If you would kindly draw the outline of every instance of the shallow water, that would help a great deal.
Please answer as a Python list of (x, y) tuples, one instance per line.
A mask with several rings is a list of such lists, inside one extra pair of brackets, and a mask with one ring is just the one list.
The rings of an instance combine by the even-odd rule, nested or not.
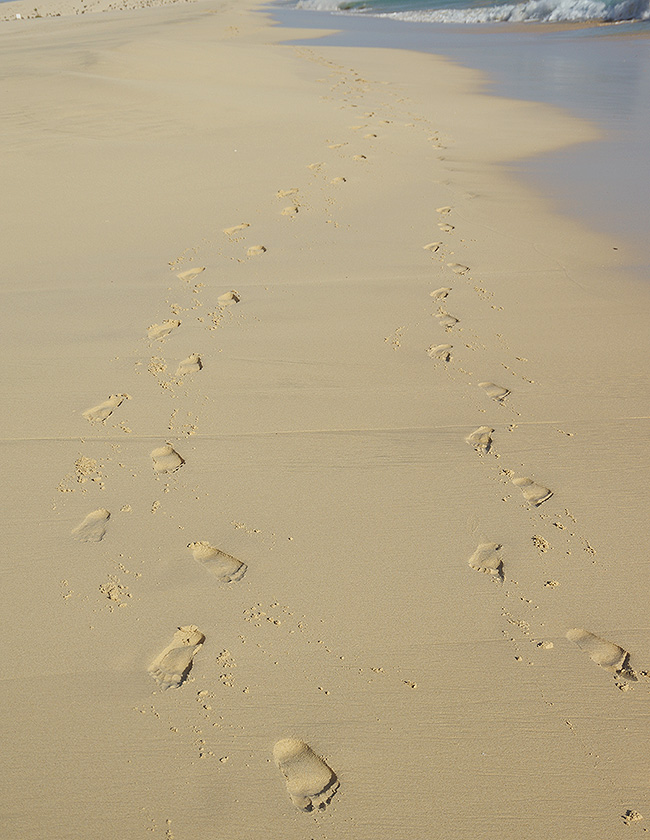
[(338, 28), (342, 31), (318, 41), (324, 45), (404, 48), (445, 55), (462, 64), (486, 72), (493, 83), (487, 89), (496, 94), (563, 107), (576, 115), (596, 122), (603, 132), (603, 140), (576, 146), (515, 164), (516, 171), (553, 199), (561, 211), (584, 219), (594, 226), (631, 239), (650, 264), (648, 225), (650, 214), (650, 168), (648, 158), (650, 131), (650, 38), (644, 37), (649, 28), (644, 23), (571, 29), (530, 26), (530, 32), (504, 24), (465, 26), (422, 22), (412, 23), (363, 15), (343, 15), (293, 8), (273, 6), (273, 16), (286, 26)]

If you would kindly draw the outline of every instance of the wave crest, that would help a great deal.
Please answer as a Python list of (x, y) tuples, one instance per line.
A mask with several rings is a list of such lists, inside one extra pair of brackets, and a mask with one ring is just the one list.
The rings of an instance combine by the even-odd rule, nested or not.
[(381, 16), (398, 20), (439, 23), (494, 23), (506, 21), (512, 23), (541, 22), (557, 23), (566, 22), (603, 21), (611, 23), (624, 20), (650, 20), (650, 0), (622, 0), (617, 3), (605, 3), (600, 0), (529, 0), (525, 3), (507, 3), (496, 6), (486, 6), (470, 9), (438, 9), (421, 12), (390, 12)]
[(620, 0), (620, 2), (607, 3), (600, 0), (528, 0), (527, 2), (460, 9), (442, 9), (426, 11), (385, 13), (379, 16), (414, 22), (435, 22), (465, 24), (500, 22), (574, 22), (601, 21), (605, 22), (650, 20), (650, 0)]
[(594, 21), (609, 22), (650, 20), (650, 0), (527, 0), (517, 3), (508, 3), (460, 8), (446, 8), (412, 11), (380, 12), (380, 5), (372, 0), (299, 0), (294, 4), (298, 8), (347, 14), (364, 13), (379, 17), (411, 22), (426, 22), (464, 24), (474, 24), (500, 22), (580, 22)]

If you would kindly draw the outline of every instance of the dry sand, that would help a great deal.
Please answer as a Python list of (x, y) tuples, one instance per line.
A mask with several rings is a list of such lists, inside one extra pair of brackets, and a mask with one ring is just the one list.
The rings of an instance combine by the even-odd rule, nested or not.
[(484, 96), (481, 77), (440, 59), (413, 53), (281, 45), (288, 36), (245, 3), (209, 1), (83, 16), (52, 0), (37, 20), (7, 20), (0, 27), (3, 98), (3, 392), (4, 624), (2, 837), (26, 840), (228, 839), (336, 840), (613, 838), (644, 830), (650, 815), (648, 572), (643, 546), (648, 506), (647, 285), (637, 276), (632, 248), (552, 213), (546, 202), (509, 178), (506, 161), (591, 138), (595, 129), (556, 110)]

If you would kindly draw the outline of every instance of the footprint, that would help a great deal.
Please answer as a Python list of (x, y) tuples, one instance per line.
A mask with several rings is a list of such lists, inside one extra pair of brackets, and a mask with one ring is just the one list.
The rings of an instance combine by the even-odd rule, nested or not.
[(355, 161), (363, 161), (367, 159), (366, 155), (360, 154), (356, 155), (354, 155), (352, 159)]
[(550, 498), (554, 494), (551, 490), (536, 483), (531, 479), (526, 477), (512, 478), (512, 483), (521, 489), (525, 499), (532, 505), (537, 507)]
[(217, 299), (219, 306), (226, 306), (234, 304), (240, 302), (241, 298), (239, 294), (236, 291), (232, 290), (231, 291), (220, 295)]
[(436, 212), (442, 215), (446, 215), (450, 213), (452, 211), (452, 207), (450, 206), (444, 206), (439, 208), (438, 209), (437, 207)]
[(438, 226), (441, 231), (446, 232), (450, 232), (454, 230), (456, 228), (452, 225), (447, 223), (438, 223)]
[(227, 583), (240, 580), (247, 571), (247, 565), (237, 559), (204, 541), (191, 542), (187, 547), (192, 551), (195, 560), (200, 563), (220, 580)]
[(201, 633), (195, 625), (181, 626), (174, 634), (172, 641), (150, 665), (148, 671), (163, 689), (180, 686), (186, 678), (191, 668), (193, 659), (205, 640), (205, 636)]
[(224, 229), (223, 228), (223, 233), (230, 237), (232, 237), (249, 227), (250, 227), (250, 223), (240, 223), (240, 224)]
[(442, 246), (442, 242), (433, 242), (428, 244), (424, 246), (423, 245), (423, 249), (427, 250), (433, 253), (434, 253)]
[(453, 345), (444, 344), (440, 345), (433, 345), (428, 348), (427, 352), (430, 357), (440, 359), (446, 362), (450, 362), (452, 346)]
[(502, 403), (505, 398), (512, 392), (508, 389), (491, 382), (479, 382), (479, 387), (483, 389), (488, 396), (497, 401)]
[(176, 376), (181, 376), (186, 374), (198, 372), (202, 369), (203, 365), (200, 356), (195, 353), (190, 355), (180, 362), (176, 372)]
[(198, 276), (202, 272), (205, 270), (205, 267), (197, 267), (177, 274), (177, 278), (186, 282), (190, 282)]
[(465, 440), (470, 445), (481, 455), (487, 454), (490, 450), (492, 443), (492, 439), (491, 435), (495, 430), (487, 426), (481, 426), (469, 435)]
[(180, 326), (181, 322), (180, 320), (167, 319), (160, 324), (154, 324), (149, 327), (147, 331), (148, 337), (152, 340), (159, 340), (167, 336), (175, 329)]
[(479, 545), (474, 553), (469, 559), (468, 563), (472, 569), (487, 574), (498, 576), (503, 580), (503, 563), (497, 552), (501, 549), (501, 545), (496, 543), (485, 543)]
[(447, 265), (453, 272), (457, 274), (462, 275), (469, 271), (469, 267), (461, 264), (455, 263), (447, 263)]
[(643, 815), (639, 812), (635, 810), (631, 809), (627, 809), (621, 816), (625, 825), (630, 825), (643, 819)]
[(276, 764), (286, 779), (287, 790), (295, 806), (304, 811), (323, 810), (332, 798), (339, 786), (337, 776), (326, 763), (304, 742), (298, 739), (291, 738), (278, 741), (273, 748), (273, 756)]
[(291, 205), (286, 207), (281, 211), (281, 215), (290, 217), (295, 215), (299, 213), (299, 209), (296, 205)]
[(330, 184), (334, 184), (344, 183), (348, 180), (344, 177), (342, 176), (338, 176), (330, 180)]
[(446, 312), (442, 311), (435, 314), (436, 319), (438, 319), (439, 323), (444, 327), (446, 331), (450, 331), (460, 320)]
[(452, 290), (450, 287), (443, 287), (438, 289), (431, 292), (430, 295), (433, 299), (437, 300), (441, 300), (445, 299)]
[(173, 448), (168, 442), (163, 446), (155, 449), (150, 453), (153, 463), (153, 468), (156, 473), (170, 473), (175, 471), (184, 465), (185, 461)]
[(84, 520), (71, 531), (71, 534), (77, 539), (83, 542), (98, 542), (102, 540), (106, 532), (108, 521), (111, 515), (109, 511), (105, 509), (97, 509), (86, 516)]
[(603, 639), (592, 633), (583, 629), (577, 628), (569, 630), (566, 634), (566, 638), (574, 642), (597, 664), (607, 670), (631, 680), (637, 680), (635, 672), (629, 667), (629, 660), (630, 654), (618, 645)]
[(288, 197), (288, 196), (296, 194), (299, 192), (298, 188), (293, 188), (286, 190), (280, 190), (276, 193), (277, 197), (282, 198)]
[(267, 248), (262, 245), (256, 245), (250, 247), (247, 251), (247, 256), (255, 256), (260, 255), (266, 252)]
[(100, 404), (83, 412), (82, 416), (90, 422), (100, 422), (104, 423), (114, 410), (120, 406), (124, 400), (130, 399), (129, 395), (125, 394), (110, 395), (107, 400)]

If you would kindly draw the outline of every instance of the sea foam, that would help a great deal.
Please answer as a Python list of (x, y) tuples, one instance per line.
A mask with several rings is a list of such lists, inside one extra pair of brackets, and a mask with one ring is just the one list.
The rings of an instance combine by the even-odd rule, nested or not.
[(650, 0), (527, 0), (517, 3), (498, 3), (491, 5), (470, 5), (464, 0), (457, 5), (452, 1), (446, 8), (435, 8), (437, 0), (432, 0), (432, 8), (421, 8), (423, 0), (349, 0), (297, 0), (294, 7), (318, 11), (326, 11), (343, 14), (362, 14), (408, 22), (468, 24), (503, 22), (609, 22), (650, 20)]
[(608, 22), (642, 20), (650, 20), (650, 0), (624, 0), (620, 2), (606, 3), (599, 0), (527, 0), (529, 2), (465, 8), (453, 8), (383, 13), (378, 16), (412, 22), (467, 23), (472, 24), (498, 22), (575, 22), (598, 21)]

